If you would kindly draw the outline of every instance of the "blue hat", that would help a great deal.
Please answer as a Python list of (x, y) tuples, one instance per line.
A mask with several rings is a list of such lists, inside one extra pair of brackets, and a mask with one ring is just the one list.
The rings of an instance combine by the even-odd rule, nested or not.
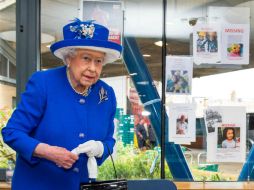
[(76, 18), (72, 23), (68, 24), (63, 27), (63, 32), (64, 40), (56, 42), (50, 46), (51, 52), (57, 57), (64, 60), (64, 55), (66, 55), (66, 51), (73, 48), (77, 48), (93, 50), (103, 52), (105, 52), (105, 63), (111, 63), (115, 61), (120, 58), (121, 53), (122, 49), (122, 46), (116, 43), (112, 42), (108, 40), (109, 30), (105, 27), (101, 25), (93, 23), (93, 21), (87, 21), (83, 22)]

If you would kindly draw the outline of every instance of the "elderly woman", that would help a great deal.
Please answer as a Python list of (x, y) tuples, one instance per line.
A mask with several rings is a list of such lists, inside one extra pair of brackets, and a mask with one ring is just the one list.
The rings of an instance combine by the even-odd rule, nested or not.
[[(56, 190), (60, 189), (69, 190), (79, 189), (80, 183), (89, 181), (87, 165), (88, 158), (92, 156), (96, 159), (98, 165), (101, 165), (113, 149), (115, 142), (113, 138), (114, 128), (113, 120), (116, 108), (116, 101), (113, 89), (108, 85), (99, 79), (104, 64), (114, 61), (120, 57), (121, 50), (121, 46), (115, 43), (108, 41), (109, 30), (103, 26), (89, 22), (82, 22), (77, 19), (72, 23), (68, 24), (63, 28), (64, 40), (57, 42), (50, 47), (53, 54), (64, 61), (65, 66), (45, 71), (37, 72), (33, 74), (28, 83), (25, 91), (22, 95), (21, 101), (8, 122), (2, 133), (5, 142), (17, 152), (17, 161), (12, 183), (12, 190)], [(82, 144), (85, 148), (84, 154), (74, 154), (78, 151), (70, 151)]]

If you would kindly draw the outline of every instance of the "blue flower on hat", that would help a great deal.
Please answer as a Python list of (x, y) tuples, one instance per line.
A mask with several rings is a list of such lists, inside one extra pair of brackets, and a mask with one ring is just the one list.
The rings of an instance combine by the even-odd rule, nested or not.
[(84, 24), (77, 18), (75, 18), (75, 22), (74, 24), (76, 25), (70, 25), (70, 30), (71, 32), (75, 32), (76, 34), (75, 39), (79, 39), (84, 38), (89, 39), (93, 38), (94, 33), (95, 29), (94, 23), (93, 25), (94, 20), (89, 21), (88, 20), (86, 24)]

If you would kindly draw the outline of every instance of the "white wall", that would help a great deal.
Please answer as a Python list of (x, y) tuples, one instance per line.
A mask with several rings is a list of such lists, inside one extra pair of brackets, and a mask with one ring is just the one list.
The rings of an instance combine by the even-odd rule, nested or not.
[(12, 109), (12, 97), (16, 97), (16, 88), (12, 86), (8, 85), (0, 84), (0, 109), (5, 108), (6, 108)]

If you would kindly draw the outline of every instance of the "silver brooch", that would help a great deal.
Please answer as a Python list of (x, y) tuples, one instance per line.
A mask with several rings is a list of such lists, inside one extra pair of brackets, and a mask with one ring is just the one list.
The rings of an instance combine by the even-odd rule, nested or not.
[(99, 104), (107, 100), (108, 100), (107, 92), (102, 86), (99, 92), (99, 94), (100, 100), (98, 104)]

